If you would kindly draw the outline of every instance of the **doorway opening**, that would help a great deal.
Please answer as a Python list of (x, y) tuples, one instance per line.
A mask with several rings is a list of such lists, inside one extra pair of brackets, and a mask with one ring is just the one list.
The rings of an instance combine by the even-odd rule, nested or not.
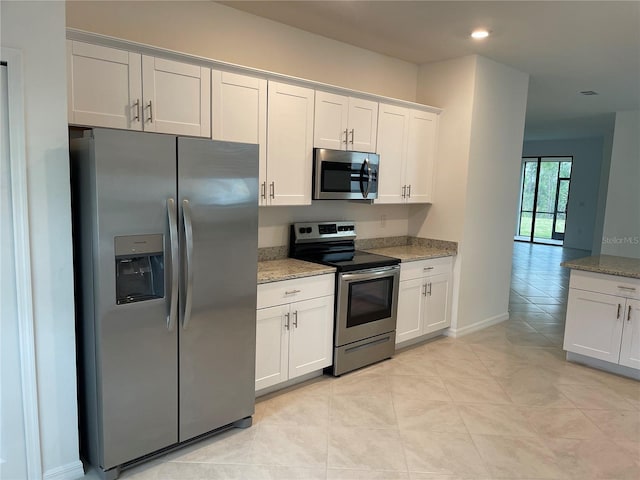
[(536, 243), (540, 243), (563, 246), (564, 240), (573, 157), (569, 156), (548, 157), (524, 157), (522, 163), (520, 204), (518, 222), (515, 240)]

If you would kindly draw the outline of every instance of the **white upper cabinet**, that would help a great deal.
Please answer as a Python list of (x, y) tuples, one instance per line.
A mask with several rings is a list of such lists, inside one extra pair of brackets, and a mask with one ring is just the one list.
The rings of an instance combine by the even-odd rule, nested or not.
[(136, 130), (142, 130), (142, 94), (141, 71), (141, 55), (132, 52), (67, 40), (68, 96), (68, 119), (70, 124), (89, 125)]
[(143, 55), (142, 61), (143, 95), (144, 99), (143, 112), (144, 130), (153, 132), (206, 137), (211, 137), (210, 124), (211, 115), (210, 88), (210, 69), (203, 67)]
[(266, 180), (267, 168), (266, 155), (267, 133), (267, 80), (259, 78), (227, 72), (212, 70), (212, 138), (216, 140), (259, 144), (259, 163), (261, 194), (260, 201), (264, 205), (266, 201)]
[(270, 205), (311, 205), (311, 185), (313, 145), (314, 103), (314, 90), (278, 82), (268, 81), (267, 159), (266, 174), (261, 181), (261, 204)]
[(190, 64), (172, 61), (111, 48), (67, 40), (68, 82), (68, 121), (73, 124), (108, 127), (183, 135), (210, 137), (211, 104), (210, 69)]
[(431, 203), (432, 199), (435, 159), (437, 146), (437, 135), (438, 115), (434, 113), (386, 104), (380, 104), (379, 113), (377, 152), (380, 156), (378, 196), (374, 203)]
[(315, 110), (314, 147), (369, 152), (375, 152), (376, 148), (378, 117), (378, 103), (373, 101), (339, 95), (321, 91), (316, 91)]

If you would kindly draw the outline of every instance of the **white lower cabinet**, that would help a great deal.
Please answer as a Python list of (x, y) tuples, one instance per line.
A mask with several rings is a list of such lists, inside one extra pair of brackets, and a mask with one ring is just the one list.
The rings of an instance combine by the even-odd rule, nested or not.
[(258, 299), (256, 345), (256, 390), (260, 390), (331, 365), (333, 348), (334, 274), (305, 278), (258, 285)]
[(564, 350), (622, 366), (640, 369), (640, 281), (594, 273), (573, 270), (571, 274), (571, 279), (568, 299), (564, 341)]
[(449, 327), (451, 319), (450, 312), (451, 299), (452, 257), (446, 257), (437, 259), (402, 263), (399, 287), (398, 309), (396, 333), (396, 344), (400, 343)]

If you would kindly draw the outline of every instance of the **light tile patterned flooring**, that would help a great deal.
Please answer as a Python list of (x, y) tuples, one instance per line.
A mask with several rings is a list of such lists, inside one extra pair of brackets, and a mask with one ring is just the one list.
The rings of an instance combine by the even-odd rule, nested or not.
[(392, 359), (337, 379), (324, 377), (257, 401), (254, 426), (246, 430), (232, 430), (123, 473), (122, 479), (351, 479), (640, 479), (640, 383), (567, 362), (561, 349), (568, 280), (568, 272), (558, 266), (563, 259), (583, 256), (589, 252), (564, 249), (558, 247), (515, 243), (510, 320), (459, 339), (443, 338), (400, 352)]

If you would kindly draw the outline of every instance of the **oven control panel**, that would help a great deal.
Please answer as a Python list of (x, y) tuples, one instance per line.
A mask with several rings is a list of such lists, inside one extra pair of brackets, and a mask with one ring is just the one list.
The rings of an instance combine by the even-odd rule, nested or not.
[(337, 240), (351, 240), (356, 239), (355, 222), (349, 221), (341, 222), (314, 222), (294, 223), (292, 229), (296, 243), (300, 243)]

